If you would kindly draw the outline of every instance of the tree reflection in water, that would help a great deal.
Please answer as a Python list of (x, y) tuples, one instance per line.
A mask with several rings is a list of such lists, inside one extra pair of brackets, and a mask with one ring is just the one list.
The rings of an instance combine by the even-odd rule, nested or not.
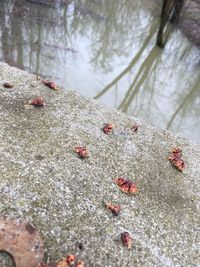
[(59, 84), (67, 88), (73, 88), (83, 95), (93, 97), (104, 104), (118, 108), (123, 111), (146, 120), (155, 125), (184, 135), (191, 138), (199, 143), (200, 127), (199, 121), (200, 113), (199, 104), (200, 98), (199, 81), (200, 77), (199, 68), (200, 55), (198, 50), (194, 48), (178, 30), (174, 32), (163, 51), (155, 46), (156, 37), (159, 23), (160, 8), (159, 1), (139, 0), (135, 1), (127, 0), (63, 0), (54, 5), (52, 0), (50, 7), (32, 3), (24, 0), (1, 0), (0, 5), (0, 31), (1, 45), (0, 58), (10, 64), (40, 75), (45, 78), (54, 80)]

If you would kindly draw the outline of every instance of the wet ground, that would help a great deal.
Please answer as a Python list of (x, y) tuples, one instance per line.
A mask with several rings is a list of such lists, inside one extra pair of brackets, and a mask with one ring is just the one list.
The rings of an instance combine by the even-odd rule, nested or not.
[(49, 5), (34, 4), (34, 0), (24, 2), (20, 0), (12, 1), (1, 0), (0, 5), (0, 58), (10, 64), (40, 75), (44, 78), (54, 80), (61, 86), (74, 89), (83, 96), (92, 97), (106, 105), (143, 119), (155, 126), (171, 130), (175, 133), (191, 139), (199, 144), (200, 128), (200, 110), (199, 106), (200, 100), (200, 53), (178, 29), (173, 32), (164, 50), (155, 47), (156, 36), (159, 23), (160, 6), (159, 1), (139, 0), (135, 1), (119, 0), (100, 0), (59, 1), (54, 5), (51, 0)]

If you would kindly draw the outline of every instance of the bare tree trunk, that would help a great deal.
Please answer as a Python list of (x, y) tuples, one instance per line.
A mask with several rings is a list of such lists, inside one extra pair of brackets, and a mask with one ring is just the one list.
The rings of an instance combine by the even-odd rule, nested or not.
[(163, 0), (163, 3), (161, 15), (161, 19), (160, 26), (157, 38), (157, 45), (162, 48), (163, 48), (166, 42), (163, 41), (163, 36), (164, 30), (169, 22), (173, 23), (177, 23), (178, 19), (179, 19), (181, 10), (183, 5), (183, 1), (185, 0)]

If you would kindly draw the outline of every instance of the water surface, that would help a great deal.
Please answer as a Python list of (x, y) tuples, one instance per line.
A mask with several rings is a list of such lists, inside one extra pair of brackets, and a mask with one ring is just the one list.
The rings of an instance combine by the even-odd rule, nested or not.
[(155, 47), (155, 41), (159, 23), (160, 1), (138, 0), (70, 0), (64, 5), (58, 0), (56, 5), (46, 6), (17, 0), (13, 1), (0, 0), (0, 58), (12, 65), (40, 75), (44, 78), (56, 81), (58, 85), (71, 89), (75, 89), (80, 95), (96, 98), (99, 102), (145, 120), (155, 126), (170, 130), (179, 135), (189, 138), (193, 141), (199, 143), (200, 131), (200, 53), (178, 29), (173, 32), (164, 50)]

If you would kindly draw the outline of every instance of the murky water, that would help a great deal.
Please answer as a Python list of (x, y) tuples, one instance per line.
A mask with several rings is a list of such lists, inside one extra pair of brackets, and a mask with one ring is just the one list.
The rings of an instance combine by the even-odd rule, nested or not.
[(158, 127), (171, 130), (177, 134), (190, 138), (195, 142), (200, 142), (200, 54), (199, 50), (192, 45), (188, 41), (179, 30), (174, 31), (164, 50), (155, 47), (155, 42), (159, 21), (160, 6), (159, 1), (139, 0), (68, 0), (64, 6), (61, 0), (54, 6), (50, 7), (32, 3), (24, 4), (22, 0), (0, 0), (0, 58), (10, 64), (40, 75), (45, 78), (56, 81), (60, 85), (66, 88), (74, 89), (82, 95), (91, 97), (108, 106), (117, 108), (122, 111), (143, 119)]

